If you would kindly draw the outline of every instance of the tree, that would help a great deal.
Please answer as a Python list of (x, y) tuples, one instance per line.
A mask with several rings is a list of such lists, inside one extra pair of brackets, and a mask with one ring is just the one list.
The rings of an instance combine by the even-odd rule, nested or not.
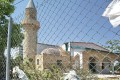
[(14, 12), (14, 7), (11, 3), (15, 2), (13, 1), (15, 0), (0, 0), (0, 20), (1, 18), (6, 19), (3, 17), (7, 16), (11, 15), (10, 14)]
[[(5, 61), (4, 52), (6, 48), (7, 44), (7, 35), (8, 27), (7, 29), (8, 23), (7, 17), (9, 17), (14, 11), (14, 6), (11, 4), (15, 1), (13, 0), (0, 0), (0, 80), (4, 77), (5, 77), (5, 68), (6, 70), (5, 65)], [(21, 32), (21, 25), (17, 24), (14, 23), (12, 27), (12, 36), (11, 45), (12, 47), (16, 47), (20, 45), (22, 41), (23, 38)]]
[(120, 40), (111, 40), (107, 41), (108, 46), (107, 47), (111, 52), (116, 53), (120, 53)]
[[(111, 40), (107, 41), (108, 46), (107, 47), (111, 52), (116, 53), (120, 55), (120, 40)], [(120, 71), (120, 61), (118, 59), (119, 64), (118, 62), (118, 65), (114, 66), (114, 68), (116, 71)]]

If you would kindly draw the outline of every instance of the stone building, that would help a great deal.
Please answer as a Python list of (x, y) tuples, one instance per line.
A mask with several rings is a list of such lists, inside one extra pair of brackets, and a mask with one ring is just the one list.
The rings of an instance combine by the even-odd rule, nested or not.
[(109, 74), (110, 71), (112, 71), (113, 65), (115, 61), (119, 61), (120, 59), (118, 54), (114, 53), (112, 53), (108, 50), (96, 44), (88, 42), (67, 42), (69, 43), (64, 43), (61, 47), (68, 52), (70, 52), (71, 56), (73, 60), (72, 59), (73, 66), (74, 68), (78, 68), (89, 71), (97, 73), (101, 73), (105, 71), (103, 70), (107, 70)]
[(55, 65), (59, 67), (64, 67), (65, 68), (69, 67), (70, 63), (70, 55), (60, 47), (59, 46), (46, 44), (38, 43), (37, 48), (37, 52), (35, 64), (37, 69), (41, 70), (45, 69), (49, 69), (53, 66), (51, 65)]
[(23, 27), (25, 31), (24, 32), (23, 50), (23, 55), (24, 63), (25, 63), (27, 59), (33, 62), (34, 63), (35, 63), (36, 68), (39, 68), (41, 70), (48, 68), (49, 68), (50, 64), (54, 63), (53, 64), (61, 65), (61, 63), (67, 65), (69, 64), (69, 54), (68, 54), (59, 47), (57, 46), (51, 45), (39, 44), (41, 43), (37, 44), (37, 32), (40, 27), (39, 22), (37, 20), (37, 11), (34, 4), (33, 0), (29, 0), (29, 2), (25, 10), (25, 17), (22, 22)]
[(24, 33), (23, 51), (23, 53), (24, 62), (26, 62), (26, 59), (28, 59), (33, 62), (36, 68), (36, 69), (40, 70), (49, 69), (52, 64), (54, 64), (58, 66), (64, 65), (64, 67), (70, 67), (68, 66), (72, 65), (72, 67), (78, 69), (91, 70), (93, 72), (100, 72), (106, 69), (110, 68), (114, 61), (118, 59), (118, 55), (111, 53), (106, 49), (100, 46), (93, 43), (77, 42), (71, 42), (65, 43), (62, 45), (61, 46), (53, 45), (38, 43), (37, 42), (37, 32), (40, 27), (39, 22), (37, 20), (37, 11), (33, 2), (33, 0), (29, 0), (29, 2), (25, 10), (25, 17), (22, 22), (24, 30), (25, 30)]
[(51, 48), (43, 50), (41, 54), (40, 55), (36, 55), (36, 68), (40, 70), (46, 69), (50, 69), (52, 66), (53, 65), (61, 67), (68, 68), (69, 66), (70, 61), (70, 57), (65, 53), (67, 52), (60, 52), (62, 51), (57, 49)]

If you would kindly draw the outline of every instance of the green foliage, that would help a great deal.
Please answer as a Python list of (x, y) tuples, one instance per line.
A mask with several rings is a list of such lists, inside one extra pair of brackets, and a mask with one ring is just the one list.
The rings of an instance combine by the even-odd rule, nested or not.
[[(35, 69), (34, 63), (30, 62), (27, 62), (23, 64), (20, 62), (20, 66), (19, 64), (20, 68), (21, 69), (25, 72), (29, 79), (30, 80), (63, 80), (62, 77), (63, 77), (63, 73), (60, 68), (55, 65), (51, 65), (50, 68), (51, 69), (46, 69), (42, 71), (38, 70)], [(15, 75), (13, 79), (17, 79)], [(20, 59), (15, 58), (18, 60)]]
[[(15, 0), (0, 0), (0, 79), (4, 77), (5, 77), (5, 68), (6, 70), (5, 65), (6, 63), (5, 62), (4, 51), (7, 45), (7, 35), (8, 31), (7, 33), (8, 29), (8, 22), (7, 17), (9, 17), (14, 11), (14, 6), (12, 5), (14, 1)], [(22, 33), (21, 32), (21, 25), (13, 23), (12, 30), (12, 38), (11, 43), (12, 41), (11, 45), (12, 47), (16, 47), (20, 45), (22, 41), (23, 37)]]
[(12, 68), (16, 66), (21, 66), (22, 62), (23, 64), (23, 60), (22, 56), (18, 55), (15, 59), (11, 59), (11, 66)]
[[(17, 24), (13, 24), (12, 27), (12, 32), (11, 45), (12, 47), (16, 47), (20, 45), (21, 43), (23, 38), (23, 34), (21, 32), (21, 25)], [(8, 29), (7, 24), (3, 26), (0, 26), (0, 35), (1, 33), (0, 38), (1, 36), (0, 41), (0, 48), (3, 47), (5, 48), (7, 44), (7, 37)], [(7, 23), (7, 22), (6, 21), (6, 23)], [(4, 50), (4, 49), (3, 48), (3, 50)]]
[(97, 76), (93, 74), (88, 71), (86, 71), (82, 69), (78, 70), (76, 70), (76, 71), (78, 75), (79, 77), (80, 75), (80, 79), (83, 80), (99, 80)]
[[(46, 69), (42, 71), (38, 70), (35, 69), (35, 66), (32, 65), (35, 65), (31, 62), (26, 62), (26, 64), (22, 64), (20, 65), (20, 69), (21, 69), (25, 72), (29, 79), (30, 80), (64, 80), (64, 75), (65, 77), (64, 73), (67, 73), (62, 70), (63, 68), (64, 70), (64, 67), (60, 68), (61, 67), (54, 65), (56, 64), (50, 65), (49, 69)], [(97, 77), (93, 74), (90, 73), (90, 72), (82, 70), (76, 70), (77, 73), (81, 80), (99, 80), (98, 77)], [(18, 79), (14, 77), (13, 79)], [(70, 71), (69, 69), (68, 71)]]
[[(1, 70), (0, 75), (0, 79), (4, 74), (5, 76), (5, 61), (4, 52), (6, 48), (7, 44), (7, 32), (8, 34), (7, 30), (8, 30), (7, 26), (7, 22), (6, 21), (5, 25), (0, 25), (0, 58), (1, 56), (0, 61), (0, 72)], [(23, 34), (21, 32), (21, 26), (18, 24), (13, 24), (12, 29), (11, 43), (11, 47), (13, 47), (11, 48), (19, 46), (21, 43), (23, 38)]]
[[(29, 77), (30, 80), (61, 80), (63, 76), (63, 74), (58, 67), (54, 66), (55, 67), (51, 66), (51, 71), (50, 69), (46, 69), (43, 71), (39, 71), (37, 70), (33, 67), (29, 68), (32, 70), (30, 71), (28, 70), (24, 68), (24, 69)], [(29, 66), (30, 66), (30, 65), (29, 64)], [(31, 73), (32, 72), (34, 73)]]
[[(13, 14), (14, 8), (15, 7), (11, 4), (15, 1), (13, 0), (0, 0), (0, 52), (3, 54), (4, 51), (7, 44), (6, 45), (7, 41), (7, 37), (8, 25), (8, 19), (7, 21), (6, 16), (9, 16), (12, 12)], [(16, 46), (20, 45), (21, 42), (23, 38), (23, 35), (21, 33), (21, 25), (13, 23), (12, 30), (12, 41), (11, 39), (12, 43), (12, 47), (16, 47)]]
[(0, 18), (1, 20), (6, 18), (5, 17), (5, 16), (9, 16), (12, 12), (13, 14), (14, 8), (15, 7), (11, 4), (15, 1), (13, 0), (0, 0)]
[[(120, 55), (120, 40), (109, 40), (109, 41), (107, 41), (108, 46), (107, 47), (109, 50), (114, 53), (118, 53)], [(120, 71), (120, 63), (119, 63), (119, 65), (116, 66), (114, 67), (115, 71)], [(119, 61), (120, 62), (120, 61)]]
[(120, 71), (120, 62), (119, 65), (115, 66), (114, 69), (116, 71)]
[(110, 51), (116, 53), (120, 53), (120, 40), (111, 40), (107, 41), (108, 46), (107, 47)]

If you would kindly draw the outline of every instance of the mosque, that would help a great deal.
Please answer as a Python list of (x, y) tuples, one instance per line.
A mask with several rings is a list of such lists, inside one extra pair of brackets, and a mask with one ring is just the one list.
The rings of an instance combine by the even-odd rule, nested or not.
[(111, 69), (112, 66), (114, 61), (119, 59), (119, 56), (116, 54), (112, 53), (108, 50), (94, 43), (88, 42), (69, 42), (63, 43), (63, 44), (59, 46), (57, 45), (45, 44), (41, 43), (37, 43), (37, 32), (40, 28), (40, 24), (38, 20), (37, 22), (37, 11), (34, 4), (33, 0), (29, 0), (29, 2), (25, 10), (25, 18), (22, 20), (22, 24), (24, 29), (24, 33), (23, 50), (23, 58), (24, 62), (28, 59), (33, 62), (36, 68), (36, 69), (40, 70), (49, 69), (52, 64), (56, 65), (57, 66), (63, 66), (67, 68), (71, 66), (72, 68), (76, 69), (80, 69), (89, 70), (93, 72), (99, 73), (105, 69)]

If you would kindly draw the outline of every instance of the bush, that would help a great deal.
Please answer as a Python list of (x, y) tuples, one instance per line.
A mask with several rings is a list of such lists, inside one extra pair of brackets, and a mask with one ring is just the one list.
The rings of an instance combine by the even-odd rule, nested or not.
[(82, 69), (78, 70), (76, 70), (77, 74), (80, 76), (80, 80), (99, 80), (97, 76), (93, 74), (92, 74), (88, 71), (86, 71)]
[[(44, 69), (46, 70), (40, 71), (35, 69), (35, 66), (33, 66), (34, 64), (32, 62), (28, 61), (24, 64), (22, 63), (19, 64), (20, 68), (21, 69), (25, 72), (29, 79), (30, 80), (63, 80), (64, 78), (64, 73), (71, 71), (70, 70), (70, 69), (65, 67), (62, 65), (63, 66), (58, 66), (54, 64), (49, 67), (49, 69)], [(82, 70), (81, 68), (81, 70), (77, 69), (74, 71), (76, 71), (78, 76), (79, 76), (81, 80), (98, 80), (98, 79), (95, 75), (90, 73), (90, 72)]]

